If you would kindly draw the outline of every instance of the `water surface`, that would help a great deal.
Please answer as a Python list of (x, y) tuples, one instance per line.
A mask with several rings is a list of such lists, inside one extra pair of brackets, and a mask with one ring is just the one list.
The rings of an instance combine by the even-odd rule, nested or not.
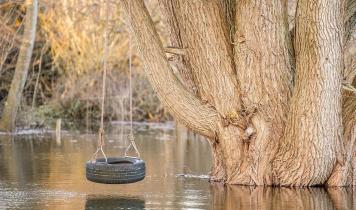
[[(225, 186), (217, 183), (209, 183), (207, 178), (211, 165), (211, 157), (209, 145), (204, 139), (190, 137), (182, 133), (178, 133), (179, 139), (171, 123), (167, 124), (135, 124), (135, 138), (142, 157), (146, 161), (147, 171), (146, 178), (141, 182), (125, 185), (106, 185), (89, 182), (85, 178), (85, 163), (96, 149), (97, 137), (95, 133), (86, 129), (62, 132), (62, 141), (57, 143), (51, 132), (20, 131), (20, 135), (0, 135), (0, 209), (66, 209), (70, 210), (87, 209), (232, 209), (334, 209), (353, 209), (353, 192), (351, 188), (332, 189), (314, 188), (295, 189), (283, 188), (278, 189), (257, 187)], [(120, 123), (114, 123), (106, 129), (107, 136), (105, 150), (109, 156), (122, 156), (128, 143), (122, 137), (128, 132), (127, 126)]]

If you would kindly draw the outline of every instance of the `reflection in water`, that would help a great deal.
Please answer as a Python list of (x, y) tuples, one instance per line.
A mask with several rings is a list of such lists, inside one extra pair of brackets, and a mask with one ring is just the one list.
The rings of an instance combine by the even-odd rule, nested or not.
[[(208, 176), (211, 164), (211, 157), (209, 144), (203, 139), (190, 139), (191, 135), (177, 133), (168, 126), (151, 125), (147, 124), (142, 126), (138, 125), (135, 128), (135, 138), (142, 157), (146, 161), (147, 171), (146, 177), (142, 182), (126, 185), (105, 185), (88, 182), (85, 178), (85, 171), (84, 164), (96, 148), (97, 134), (83, 134), (76, 132), (63, 133), (62, 144), (58, 146), (51, 135), (34, 135), (12, 136), (0, 135), (0, 209), (74, 209), (101, 209), (119, 208), (125, 204), (132, 209), (226, 209), (230, 210), (259, 209), (265, 210), (270, 209), (280, 210), (287, 209), (305, 210), (310, 209), (355, 209), (353, 199), (353, 190), (349, 188), (326, 189), (320, 188), (306, 188), (300, 189), (227, 186), (216, 183), (210, 183), (205, 179), (198, 178)], [(106, 153), (110, 156), (124, 155), (125, 141), (121, 138), (121, 125), (114, 125), (107, 129)], [(186, 176), (176, 176), (180, 174), (186, 174)]]
[(327, 189), (321, 188), (282, 188), (260, 187), (232, 186), (225, 186), (215, 183), (211, 185), (212, 195), (212, 203), (213, 209), (220, 209), (233, 210), (237, 209), (242, 210), (258, 209), (263, 210), (271, 210), (269, 209), (278, 210), (308, 210), (312, 209), (319, 210), (333, 210), (331, 209), (345, 210), (354, 209), (352, 193), (352, 188), (331, 188)]
[(134, 209), (136, 210), (145, 209), (145, 201), (139, 198), (129, 197), (123, 197), (117, 196), (119, 197), (90, 195), (86, 198), (85, 210), (105, 210), (126, 209)]

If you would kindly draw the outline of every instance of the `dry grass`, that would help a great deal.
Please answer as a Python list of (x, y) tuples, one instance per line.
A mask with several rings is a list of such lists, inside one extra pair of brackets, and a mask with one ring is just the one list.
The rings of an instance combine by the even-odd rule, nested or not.
[[(96, 0), (82, 0), (80, 1), (68, 0), (62, 1), (45, 1), (46, 7), (45, 12), (40, 15), (40, 19), (41, 29), (45, 32), (46, 38), (50, 44), (54, 63), (62, 68), (68, 74), (72, 75), (74, 74), (79, 76), (92, 71), (101, 71), (101, 62), (103, 57), (104, 39), (103, 35), (105, 30), (105, 7), (104, 1)], [(109, 43), (110, 48), (109, 63), (113, 66), (124, 62), (127, 58), (127, 35), (125, 31), (125, 26), (121, 16), (118, 2), (110, 1), (109, 22), (108, 28), (109, 34)]]
[[(106, 25), (106, 9), (105, 5), (106, 1), (100, 0), (83, 0), (45, 1), (46, 9), (44, 13), (40, 15), (40, 24), (42, 29), (51, 48), (53, 63), (61, 72), (64, 76), (58, 84), (54, 98), (56, 102), (60, 102), (63, 108), (71, 111), (65, 114), (71, 117), (80, 118), (90, 116), (98, 116), (98, 106), (101, 95), (101, 86), (102, 64), (104, 53), (104, 31), (108, 29), (109, 43), (108, 72), (107, 88), (106, 117), (113, 119), (121, 119), (127, 114), (128, 90), (127, 82), (128, 80), (128, 35), (124, 17), (122, 16), (120, 6), (118, 1), (110, 1), (109, 20)], [(136, 80), (134, 87), (134, 94), (135, 115), (137, 120), (147, 119), (147, 117), (157, 118), (157, 114), (162, 112), (162, 108), (153, 93), (148, 83), (142, 74), (140, 64), (133, 51), (133, 56), (134, 76)]]
[[(99, 118), (99, 107), (101, 95), (102, 75), (102, 64), (104, 48), (104, 30), (109, 30), (109, 48), (107, 90), (106, 111), (106, 118), (114, 120), (127, 119), (128, 109), (128, 36), (125, 20), (121, 13), (119, 1), (110, 1), (109, 22), (106, 26), (106, 21), (105, 0), (65, 0), (61, 1), (41, 0), (40, 5), (39, 23), (33, 59), (24, 94), (25, 98), (23, 105), (23, 112), (31, 108), (32, 99), (35, 99), (35, 104), (40, 106), (41, 111), (50, 112), (46, 116), (77, 118)], [(134, 105), (134, 120), (159, 120), (166, 119), (168, 115), (164, 112), (143, 73), (138, 59), (133, 49)], [(9, 33), (14, 40), (15, 45), (18, 38), (14, 33)], [(20, 9), (13, 4), (14, 11), (22, 13)], [(150, 4), (152, 10), (156, 9), (157, 4)], [(7, 77), (10, 82), (12, 77), (11, 71)], [(33, 96), (35, 87), (37, 87), (37, 94)], [(9, 27), (15, 25), (9, 22)], [(14, 56), (9, 56), (15, 61)], [(5, 91), (9, 88), (7, 84)]]

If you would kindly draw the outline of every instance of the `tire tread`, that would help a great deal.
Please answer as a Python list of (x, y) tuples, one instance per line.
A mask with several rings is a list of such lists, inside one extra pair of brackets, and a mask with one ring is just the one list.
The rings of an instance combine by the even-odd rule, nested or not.
[[(108, 163), (105, 162), (105, 159), (101, 158), (97, 159), (95, 162), (87, 161), (86, 166), (86, 178), (90, 181), (98, 183), (109, 184), (125, 184), (137, 182), (143, 180), (145, 177), (145, 162), (141, 159), (129, 157), (114, 157), (112, 158), (108, 158)], [(110, 164), (110, 162), (117, 162), (119, 161), (126, 161), (126, 164)], [(127, 164), (127, 161), (133, 163), (131, 164)]]

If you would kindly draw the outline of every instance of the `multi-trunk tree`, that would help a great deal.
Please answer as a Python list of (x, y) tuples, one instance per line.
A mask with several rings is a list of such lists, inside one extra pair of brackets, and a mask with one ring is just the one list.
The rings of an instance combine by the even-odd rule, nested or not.
[[(326, 184), (334, 186), (350, 185), (352, 181), (352, 149), (356, 136), (355, 94), (352, 87), (355, 69), (345, 65), (345, 50), (353, 31), (355, 10), (354, 1), (316, 0), (298, 0), (293, 31), (289, 30), (286, 0), (251, 1), (247, 0), (159, 0), (160, 5), (169, 35), (171, 46), (168, 50), (163, 46), (152, 20), (143, 0), (121, 0), (122, 4), (130, 23), (147, 76), (161, 101), (176, 119), (194, 131), (208, 138), (211, 143), (214, 160), (211, 179), (231, 184), (260, 185), (307, 186)], [(175, 54), (169, 62), (166, 53), (168, 51)], [(178, 69), (178, 77), (171, 69)]]

